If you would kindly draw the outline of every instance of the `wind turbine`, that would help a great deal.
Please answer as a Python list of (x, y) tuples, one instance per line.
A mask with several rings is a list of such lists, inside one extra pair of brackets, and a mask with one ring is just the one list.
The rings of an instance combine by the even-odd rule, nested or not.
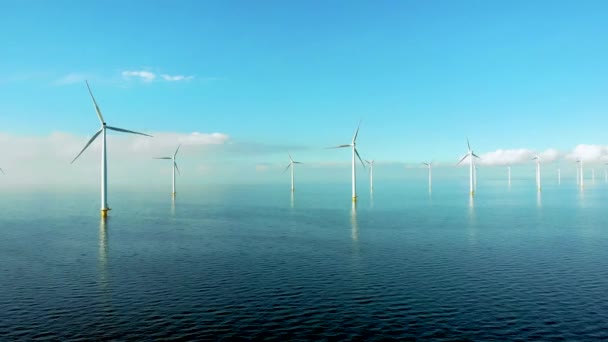
[(288, 154), (290, 161), (290, 162), (287, 166), (283, 172), (284, 174), (291, 166), (291, 191), (293, 192), (295, 191), (294, 184), (294, 179), (295, 165), (293, 164), (303, 164), (300, 162), (294, 161), (289, 153)]
[(172, 157), (158, 157), (154, 159), (172, 160), (173, 167), (172, 168), (172, 196), (176, 196), (175, 177), (175, 173), (176, 169), (178, 173), (180, 176), (181, 174), (177, 165), (176, 160), (176, 156), (181, 146), (181, 143), (176, 150)]
[(558, 166), (557, 172), (558, 178), (558, 185), (561, 185), (561, 170)]
[(356, 138), (357, 138), (360, 126), (360, 121), (356, 131), (350, 144), (346, 144), (337, 146), (330, 148), (341, 148), (352, 147), (352, 201), (357, 201), (356, 186), (356, 160), (355, 155), (359, 159), (364, 168), (366, 168), (356, 148)]
[(532, 160), (536, 160), (536, 181), (537, 189), (540, 193), (541, 189), (541, 185), (540, 168), (540, 157), (537, 155), (535, 155), (532, 159)]
[(428, 170), (428, 182), (429, 192), (433, 191), (432, 190), (432, 162), (427, 162), (429, 163), (423, 162), (422, 164), (426, 166), (427, 166)]
[(576, 161), (580, 163), (580, 171), (579, 173), (580, 177), (580, 181), (579, 183), (581, 188), (584, 188), (584, 175), (583, 162), (582, 158)]
[(370, 168), (370, 192), (373, 192), (373, 168), (375, 161), (373, 160), (364, 160), (369, 164)]
[(147, 136), (151, 137), (151, 135), (146, 134), (106, 125), (106, 123), (98, 106), (94, 98), (91, 90), (87, 81), (85, 81), (96, 111), (98, 117), (102, 127), (95, 133), (76, 157), (72, 160), (72, 164), (84, 152), (97, 137), (101, 134), (102, 136), (101, 163), (101, 216), (106, 217), (110, 209), (107, 203), (107, 164), (106, 141), (106, 130), (111, 130), (121, 132)]
[(470, 175), (470, 195), (474, 197), (474, 182), (476, 182), (474, 179), (474, 162), (473, 158), (479, 158), (472, 150), (470, 146), (470, 144), (468, 139), (467, 137), (468, 152), (461, 159), (456, 165), (458, 165), (468, 157), (469, 157)]
[(511, 166), (509, 165), (507, 166), (508, 176), (508, 185), (511, 186)]

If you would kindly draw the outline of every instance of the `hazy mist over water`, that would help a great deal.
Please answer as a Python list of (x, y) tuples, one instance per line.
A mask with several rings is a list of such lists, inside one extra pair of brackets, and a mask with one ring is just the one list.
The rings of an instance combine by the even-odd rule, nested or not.
[(588, 181), (582, 193), (569, 178), (560, 184), (546, 180), (539, 195), (531, 180), (514, 180), (510, 189), (504, 180), (480, 180), (474, 201), (469, 198), (467, 181), (436, 181), (430, 194), (424, 182), (376, 182), (373, 196), (361, 181), (357, 206), (350, 204), (350, 184), (309, 185), (296, 183), (296, 191), (292, 198), (288, 184), (180, 187), (175, 201), (171, 201), (170, 191), (110, 188), (109, 203), (113, 209), (107, 222), (99, 219), (99, 191), (5, 191), (0, 198), (0, 288), (0, 338), (5, 339), (86, 339), (205, 338), (351, 339), (412, 338), (437, 340), (544, 339), (603, 339), (608, 338), (607, 261), (608, 255), (608, 220), (604, 206), (608, 199), (608, 186), (602, 180)]

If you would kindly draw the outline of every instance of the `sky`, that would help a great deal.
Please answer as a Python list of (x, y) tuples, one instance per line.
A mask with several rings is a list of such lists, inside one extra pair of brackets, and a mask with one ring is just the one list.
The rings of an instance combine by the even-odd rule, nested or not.
[[(309, 181), (350, 181), (350, 151), (325, 148), (350, 142), (358, 123), (362, 121), (357, 143), (362, 158), (376, 160), (378, 169), (386, 168), (386, 178), (407, 177), (408, 172), (419, 172), (420, 162), (432, 160), (440, 167), (452, 168), (467, 150), (466, 136), (481, 159), (480, 166), (520, 165), (534, 177), (532, 156), (539, 152), (546, 163), (567, 166), (574, 175), (574, 160), (580, 158), (599, 167), (608, 162), (608, 95), (607, 1), (143, 1), (8, 1), (0, 3), (0, 166), (7, 174), (1, 183), (16, 185), (93, 184), (99, 181), (99, 146), (95, 143), (74, 165), (69, 163), (100, 126), (84, 82), (88, 80), (108, 125), (151, 134), (154, 138), (109, 133), (110, 178), (120, 183), (165, 181), (171, 167), (151, 158), (171, 154), (181, 142), (180, 166), (185, 182), (249, 183), (254, 182), (289, 182), (281, 173), (288, 161), (287, 151), (304, 164), (297, 173)], [(456, 172), (467, 176), (464, 167)]]

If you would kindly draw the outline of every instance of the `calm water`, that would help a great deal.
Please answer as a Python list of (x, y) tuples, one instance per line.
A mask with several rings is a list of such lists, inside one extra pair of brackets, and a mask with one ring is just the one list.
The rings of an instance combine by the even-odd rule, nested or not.
[(0, 340), (27, 339), (218, 339), (335, 339), (522, 340), (596, 340), (608, 339), (608, 186), (599, 181), (581, 193), (574, 184), (547, 185), (538, 197), (531, 182), (515, 182), (510, 190), (501, 182), (480, 183), (475, 202), (468, 200), (466, 183), (437, 183), (431, 196), (422, 185), (377, 184), (373, 198), (364, 187), (357, 208), (350, 206), (350, 185), (300, 186), (292, 199), (287, 186), (235, 186), (182, 189), (174, 203), (165, 192), (110, 191), (111, 217), (104, 223), (99, 220), (97, 190), (83, 192), (3, 192), (0, 198)]

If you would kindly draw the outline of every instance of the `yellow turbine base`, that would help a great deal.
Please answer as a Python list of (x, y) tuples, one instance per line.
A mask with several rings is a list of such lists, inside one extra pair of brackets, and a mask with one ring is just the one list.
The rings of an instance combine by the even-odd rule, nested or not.
[(105, 208), (107, 209), (101, 209), (101, 217), (105, 218), (106, 217), (108, 216), (108, 211), (112, 210), (109, 208)]
[(472, 196), (474, 196), (474, 191), (471, 191), (470, 194)]
[(357, 201), (357, 197), (355, 196), (356, 197), (352, 197), (352, 201), (355, 202)]

